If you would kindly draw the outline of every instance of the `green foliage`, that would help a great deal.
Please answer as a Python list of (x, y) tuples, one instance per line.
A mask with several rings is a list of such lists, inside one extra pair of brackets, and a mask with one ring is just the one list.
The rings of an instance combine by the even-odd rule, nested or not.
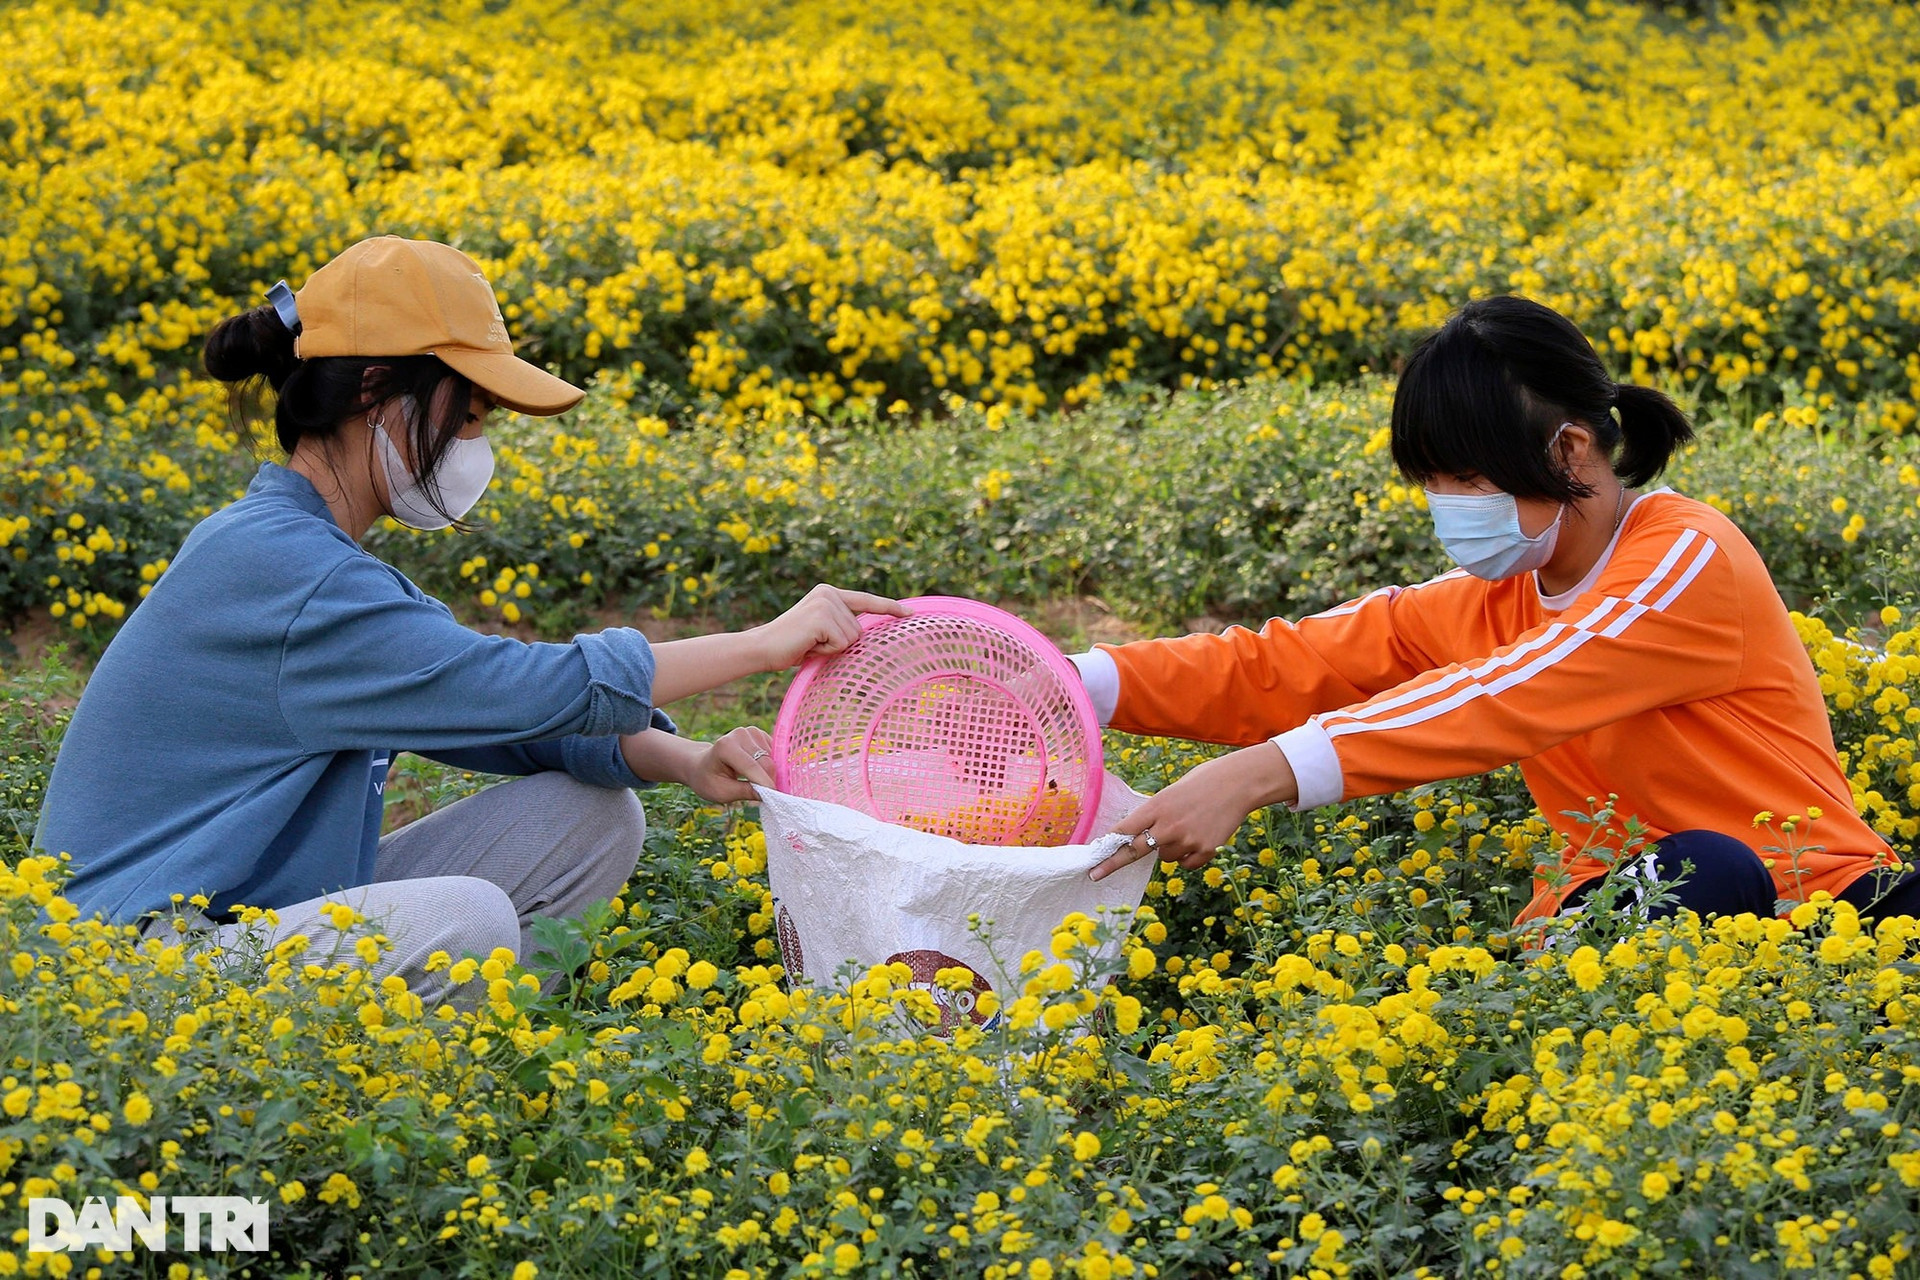
[[(727, 608), (765, 615), (821, 579), (898, 594), (944, 592), (1017, 602), (1092, 593), (1123, 612), (1168, 624), (1203, 615), (1239, 619), (1305, 614), (1384, 584), (1418, 581), (1448, 567), (1415, 495), (1394, 474), (1384, 445), (1391, 384), (1371, 379), (1335, 388), (1268, 380), (1203, 392), (1108, 400), (1077, 412), (1014, 419), (997, 431), (964, 405), (946, 417), (886, 423), (847, 413), (817, 431), (753, 434), (700, 425), (658, 434), (657, 420), (622, 408), (618, 390), (556, 425), (516, 425), (474, 536), (389, 534), (375, 546), (432, 590), (483, 609), (509, 602), (554, 624), (576, 624), (611, 601), (673, 614)], [(1920, 438), (1887, 431), (1882, 399), (1825, 408), (1789, 389), (1810, 428), (1704, 410), (1699, 443), (1682, 453), (1662, 481), (1726, 510), (1754, 541), (1789, 603), (1857, 619), (1920, 588)], [(494, 576), (508, 566), (522, 579), (530, 563), (539, 573), (518, 598)]]
[(0, 669), (0, 745), (5, 757), (0, 760), (0, 861), (15, 861), (28, 852), (60, 741), (82, 686), (82, 678), (68, 666), (57, 648), (42, 656), (37, 665), (10, 672)]

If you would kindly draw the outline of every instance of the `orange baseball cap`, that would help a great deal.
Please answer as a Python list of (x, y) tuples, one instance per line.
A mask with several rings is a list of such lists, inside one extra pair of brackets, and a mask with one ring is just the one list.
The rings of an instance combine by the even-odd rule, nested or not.
[(536, 416), (553, 416), (576, 406), (586, 392), (516, 356), (492, 288), (477, 264), (460, 250), (436, 242), (381, 236), (358, 242), (313, 273), (294, 296), (298, 313), (297, 358), (435, 355), (510, 410)]

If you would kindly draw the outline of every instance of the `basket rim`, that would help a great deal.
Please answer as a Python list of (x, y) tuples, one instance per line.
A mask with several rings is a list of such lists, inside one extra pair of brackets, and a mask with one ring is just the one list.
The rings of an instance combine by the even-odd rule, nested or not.
[[(1071, 837), (1071, 843), (1085, 843), (1096, 823), (1105, 781), (1104, 746), (1098, 719), (1078, 671), (1056, 644), (1024, 619), (996, 606), (964, 597), (928, 594), (899, 601), (911, 611), (905, 618), (882, 614), (862, 614), (859, 618), (863, 639), (873, 632), (923, 616), (953, 616), (998, 627), (1032, 649), (1065, 687), (1075, 720), (1088, 747), (1089, 780), (1082, 799), (1082, 810)], [(792, 779), (790, 751), (800, 706), (811, 686), (836, 655), (816, 655), (802, 663), (782, 700), (773, 728), (771, 760), (776, 790), (788, 794)]]

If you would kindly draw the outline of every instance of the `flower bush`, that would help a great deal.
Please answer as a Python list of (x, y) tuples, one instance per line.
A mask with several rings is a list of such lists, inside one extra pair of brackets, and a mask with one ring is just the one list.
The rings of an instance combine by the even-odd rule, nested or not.
[[(427, 589), (479, 616), (556, 632), (611, 609), (652, 610), (657, 616), (772, 611), (822, 579), (902, 593), (942, 590), (1015, 601), (1088, 593), (1130, 613), (1171, 623), (1204, 615), (1229, 618), (1310, 612), (1386, 582), (1417, 581), (1446, 567), (1417, 493), (1395, 476), (1384, 443), (1392, 388), (1376, 378), (1325, 388), (1271, 378), (1175, 396), (1113, 397), (1081, 410), (1016, 417), (994, 430), (977, 407), (884, 423), (854, 411), (767, 431), (730, 431), (713, 423), (676, 429), (636, 406), (633, 386), (618, 382), (555, 422), (511, 421), (495, 429), (497, 473), (466, 534), (376, 530), (370, 544)], [(1708, 403), (1699, 412), (1702, 443), (1680, 455), (1662, 480), (1729, 513), (1754, 540), (1789, 602), (1857, 621), (1920, 587), (1920, 436), (1882, 431), (1883, 399), (1829, 405), (1806, 430)], [(117, 427), (89, 437), (49, 435), (48, 454), (18, 475), (35, 493), (26, 532), (0, 558), (0, 601), (16, 612), (39, 605), (78, 640), (99, 645), (157, 578), (193, 521), (238, 495), (254, 462), (233, 445), (199, 445), (176, 490), (139, 480), (140, 439)]]
[[(625, 895), (575, 925), (548, 925), (534, 975), (497, 956), (444, 959), (476, 1008), (426, 1010), (403, 986), (293, 941), (267, 954), (227, 955), (81, 920), (59, 895), (60, 862), (9, 842), (0, 882), (0, 1198), (23, 1209), (32, 1196), (245, 1194), (271, 1203), (272, 1274), (843, 1275), (873, 1270), (990, 1276), (1261, 1275), (1903, 1275), (1920, 1232), (1916, 923), (1900, 918), (1865, 927), (1850, 907), (1817, 901), (1780, 918), (1642, 925), (1601, 905), (1542, 949), (1505, 931), (1534, 867), (1559, 853), (1513, 771), (1303, 814), (1257, 814), (1227, 853), (1199, 873), (1163, 865), (1136, 917), (1064, 920), (1049, 951), (1024, 958), (1024, 989), (986, 998), (993, 1023), (942, 1034), (940, 1009), (896, 966), (803, 988), (782, 981), (759, 827), (676, 791), (654, 792), (647, 852)], [(1878, 637), (1799, 616), (1864, 811), (1911, 860), (1920, 798), (1904, 663), (1920, 640), (1889, 605)], [(9, 762), (8, 803), (36, 800), (71, 682), (55, 663), (5, 705), (7, 737), (42, 746)], [(1147, 790), (1180, 776), (1206, 748), (1115, 736), (1112, 765)], [(54, 1274), (142, 1259), (28, 1253), (0, 1249), (0, 1273)], [(1817, 816), (1777, 821), (1784, 851), (1818, 840)], [(249, 1255), (202, 1255), (173, 1274), (225, 1274)], [(443, 795), (477, 781), (440, 770)]]
[[(1483, 934), (1490, 889), (1535, 852), (1524, 823), (1489, 822), (1473, 800), (1451, 797), (1413, 810), (1446, 814), (1421, 832), (1364, 837), (1365, 814), (1334, 818), (1317, 847), (1269, 826), (1204, 875), (1164, 875), (1138, 920), (1070, 918), (989, 1027), (938, 1035), (939, 1009), (884, 965), (830, 988), (787, 988), (773, 964), (759, 831), (698, 809), (668, 818), (696, 875), (659, 877), (657, 853), (623, 902), (548, 938), (552, 963), (573, 978), (550, 997), (499, 957), (446, 961), (480, 1007), (427, 1011), (399, 984), (287, 944), (269, 955), (229, 958), (72, 919), (53, 859), (24, 858), (5, 871), (7, 969), (0, 973), (0, 1195), (229, 1193), (269, 1199), (276, 1274), (485, 1274), (838, 1275), (874, 1270), (1010, 1275), (1398, 1275), (1899, 1274), (1914, 1245), (1916, 1195), (1913, 921), (1864, 929), (1848, 907), (1804, 906), (1786, 920), (1733, 919), (1632, 930), (1599, 919), (1545, 954), (1506, 955)], [(4, 1253), (9, 1270), (62, 1275), (67, 1255)], [(1132, 927), (1111, 966), (1088, 960), (1097, 942)], [(242, 1255), (192, 1264), (218, 1274)]]

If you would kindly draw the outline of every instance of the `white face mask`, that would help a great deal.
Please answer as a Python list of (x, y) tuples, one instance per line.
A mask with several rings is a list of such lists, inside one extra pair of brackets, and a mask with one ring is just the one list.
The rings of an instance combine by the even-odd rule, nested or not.
[(423, 483), (408, 470), (382, 422), (371, 422), (372, 432), (385, 474), (391, 514), (402, 523), (417, 530), (429, 531), (445, 528), (471, 510), (489, 486), (494, 466), (492, 449), (485, 435), (473, 438), (455, 437), (444, 452), (433, 476), (438, 496), (452, 519), (433, 508)]
[(1496, 581), (1539, 569), (1552, 558), (1565, 509), (1564, 503), (1547, 529), (1531, 539), (1521, 531), (1516, 498), (1503, 492), (1481, 495), (1443, 495), (1427, 490), (1426, 497), (1437, 538), (1454, 561), (1476, 577)]

